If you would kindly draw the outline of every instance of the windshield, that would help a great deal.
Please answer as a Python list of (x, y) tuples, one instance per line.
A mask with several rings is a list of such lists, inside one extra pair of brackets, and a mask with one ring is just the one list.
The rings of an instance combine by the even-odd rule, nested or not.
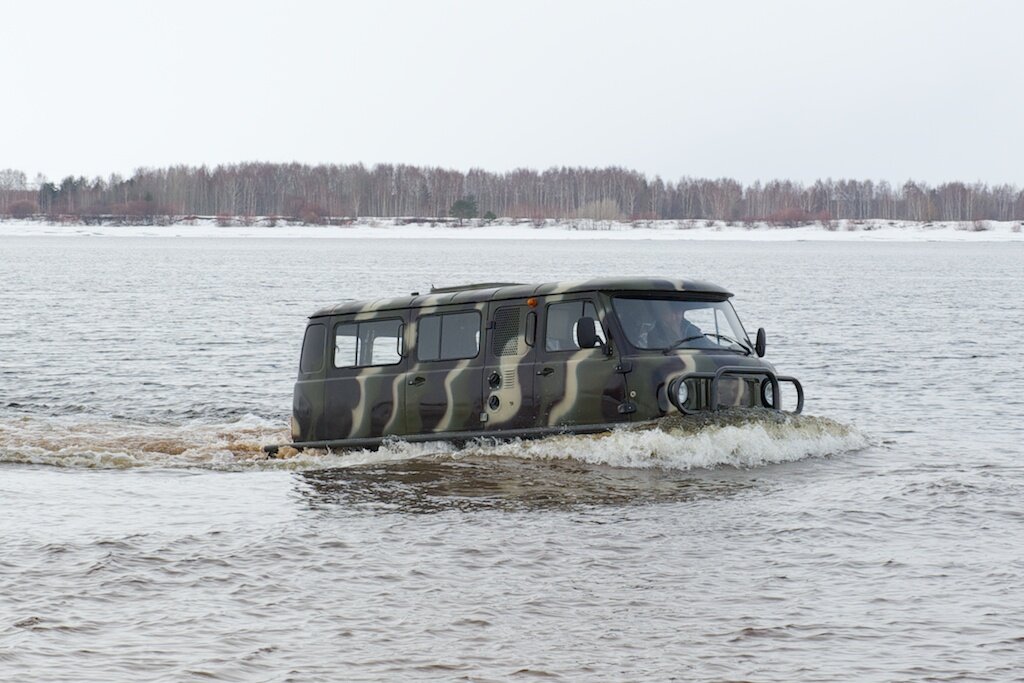
[(613, 297), (613, 304), (624, 332), (632, 345), (640, 349), (707, 349), (730, 350), (748, 354), (753, 350), (731, 304), (727, 301), (695, 301), (691, 300), (621, 297)]

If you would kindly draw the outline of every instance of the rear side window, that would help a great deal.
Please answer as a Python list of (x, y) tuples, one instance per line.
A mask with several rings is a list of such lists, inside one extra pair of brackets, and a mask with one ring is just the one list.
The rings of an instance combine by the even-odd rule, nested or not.
[(305, 373), (316, 372), (322, 369), (323, 365), (326, 330), (326, 326), (322, 324), (311, 324), (306, 329), (302, 348), (300, 364), (300, 372)]
[(594, 304), (585, 300), (551, 304), (547, 308), (545, 348), (548, 351), (579, 350), (576, 333), (577, 322), (582, 317), (589, 317), (595, 319), (597, 336), (602, 342), (606, 342), (606, 338)]
[(480, 346), (480, 337), (481, 317), (478, 311), (463, 312), (422, 316), (418, 321), (417, 346), (417, 360), (422, 361), (431, 361), (465, 359), (477, 357)]
[(402, 321), (397, 319), (347, 323), (339, 323), (335, 328), (334, 368), (391, 365), (399, 363), (402, 358), (401, 353)]

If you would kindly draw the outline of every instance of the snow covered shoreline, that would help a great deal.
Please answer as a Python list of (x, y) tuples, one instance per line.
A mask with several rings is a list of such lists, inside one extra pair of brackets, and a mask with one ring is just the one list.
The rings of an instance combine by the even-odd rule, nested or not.
[(0, 237), (52, 236), (240, 238), (395, 239), (600, 240), (681, 240), (781, 242), (796, 241), (946, 242), (1024, 242), (1024, 228), (1021, 221), (929, 222), (875, 220), (854, 221), (844, 220), (791, 228), (771, 226), (763, 222), (746, 225), (719, 221), (677, 220), (644, 221), (552, 220), (533, 222), (471, 222), (462, 227), (392, 218), (360, 218), (347, 225), (320, 226), (278, 224), (222, 227), (214, 219), (199, 219), (188, 224), (112, 226), (108, 225), (56, 224), (26, 220), (0, 221)]

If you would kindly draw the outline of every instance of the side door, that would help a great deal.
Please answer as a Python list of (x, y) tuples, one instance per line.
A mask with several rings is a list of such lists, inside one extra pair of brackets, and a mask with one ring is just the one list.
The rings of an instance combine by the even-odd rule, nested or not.
[(527, 299), (489, 302), (482, 385), (483, 409), (481, 416), (481, 428), (488, 431), (493, 430), (528, 428), (539, 426), (534, 398), (535, 360), (535, 341), (538, 315)]
[(483, 373), (483, 306), (460, 305), (414, 309), (407, 340), (410, 345), (409, 368), (405, 378), (406, 434), (472, 431), (481, 429), (482, 401), (480, 391)]
[(322, 439), (370, 438), (405, 433), (404, 407), (405, 393), (404, 377), (406, 365), (403, 337), (408, 311), (385, 311), (377, 313), (340, 316), (334, 320), (330, 331), (329, 360), (324, 388), (325, 415), (321, 429)]
[[(537, 350), (535, 400), (541, 424), (548, 426), (614, 423), (629, 421), (625, 375), (620, 372), (619, 355), (614, 346), (608, 346), (608, 318), (596, 296), (569, 294), (544, 297), (539, 307), (542, 323), (536, 346)], [(597, 323), (598, 336), (613, 352), (611, 356), (601, 348), (580, 348), (576, 334), (577, 323), (581, 317), (592, 317)]]

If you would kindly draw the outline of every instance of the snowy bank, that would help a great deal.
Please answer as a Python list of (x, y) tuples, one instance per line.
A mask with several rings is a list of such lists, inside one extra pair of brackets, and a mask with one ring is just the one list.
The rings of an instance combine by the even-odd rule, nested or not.
[(213, 218), (161, 226), (113, 226), (74, 224), (56, 224), (27, 220), (0, 221), (0, 237), (41, 236), (248, 238), (405, 239), (438, 238), (442, 239), (559, 240), (663, 240), (764, 241), (990, 242), (1024, 242), (1024, 229), (1021, 221), (937, 222), (891, 221), (875, 220), (853, 221), (845, 220), (790, 228), (773, 226), (763, 222), (744, 224), (730, 222), (694, 220), (621, 221), (571, 220), (470, 222), (460, 227), (447, 223), (412, 222), (408, 219), (384, 218), (359, 218), (346, 225), (321, 226), (280, 224), (222, 227)]

